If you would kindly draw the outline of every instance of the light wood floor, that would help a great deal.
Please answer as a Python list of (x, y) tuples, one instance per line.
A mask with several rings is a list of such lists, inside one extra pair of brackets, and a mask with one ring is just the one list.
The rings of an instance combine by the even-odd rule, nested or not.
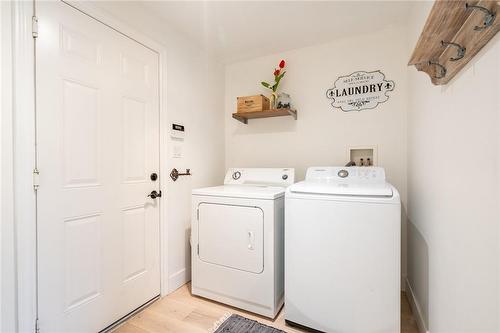
[[(236, 313), (290, 333), (299, 333), (305, 331), (285, 325), (284, 318), (282, 310), (274, 321), (231, 307), (225, 305), (192, 295), (190, 292), (190, 284), (186, 284), (173, 293), (154, 303), (127, 321), (116, 329), (113, 333), (208, 333), (216, 321), (229, 314)], [(418, 333), (416, 322), (412, 316), (410, 307), (403, 293), (401, 299), (401, 333)]]

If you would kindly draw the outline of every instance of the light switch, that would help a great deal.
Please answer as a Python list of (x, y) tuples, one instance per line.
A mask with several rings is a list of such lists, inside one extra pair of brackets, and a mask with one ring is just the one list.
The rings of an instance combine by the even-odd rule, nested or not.
[(172, 153), (172, 157), (175, 158), (181, 158), (182, 156), (182, 146), (180, 145), (174, 145), (173, 148)]

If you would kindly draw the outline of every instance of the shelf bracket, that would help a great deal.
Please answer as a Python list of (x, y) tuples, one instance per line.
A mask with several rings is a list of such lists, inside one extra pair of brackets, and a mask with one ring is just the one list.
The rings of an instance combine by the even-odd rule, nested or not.
[(243, 123), (243, 124), (247, 124), (248, 122), (248, 120), (246, 118), (240, 117), (236, 115), (233, 114), (233, 118)]
[(297, 119), (297, 111), (295, 110), (290, 110), (292, 109), (288, 110), (288, 112), (296, 121)]

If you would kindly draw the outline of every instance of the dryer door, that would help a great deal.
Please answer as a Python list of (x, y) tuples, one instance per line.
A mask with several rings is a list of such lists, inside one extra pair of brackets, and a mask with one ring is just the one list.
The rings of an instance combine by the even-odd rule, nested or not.
[(261, 273), (263, 270), (263, 245), (264, 213), (259, 207), (243, 206), (208, 203), (201, 203), (198, 207), (199, 211), (198, 224), (198, 255), (200, 260), (210, 263), (224, 266), (244, 271), (255, 273)]

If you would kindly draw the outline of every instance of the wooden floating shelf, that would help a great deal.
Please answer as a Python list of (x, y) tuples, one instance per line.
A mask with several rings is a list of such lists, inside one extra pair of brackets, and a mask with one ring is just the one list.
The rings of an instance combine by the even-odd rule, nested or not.
[(274, 109), (262, 111), (251, 112), (247, 112), (233, 113), (232, 116), (235, 119), (247, 125), (249, 119), (265, 118), (283, 116), (292, 116), (297, 121), (297, 112), (298, 111), (286, 108), (281, 109)]
[(436, 0), (427, 20), (408, 65), (414, 65), (417, 70), (427, 73), (430, 77), (433, 84), (438, 85), (446, 84), (459, 72), (500, 29), (500, 1), (480, 0), (457, 0), (453, 1), (443, 0)]

